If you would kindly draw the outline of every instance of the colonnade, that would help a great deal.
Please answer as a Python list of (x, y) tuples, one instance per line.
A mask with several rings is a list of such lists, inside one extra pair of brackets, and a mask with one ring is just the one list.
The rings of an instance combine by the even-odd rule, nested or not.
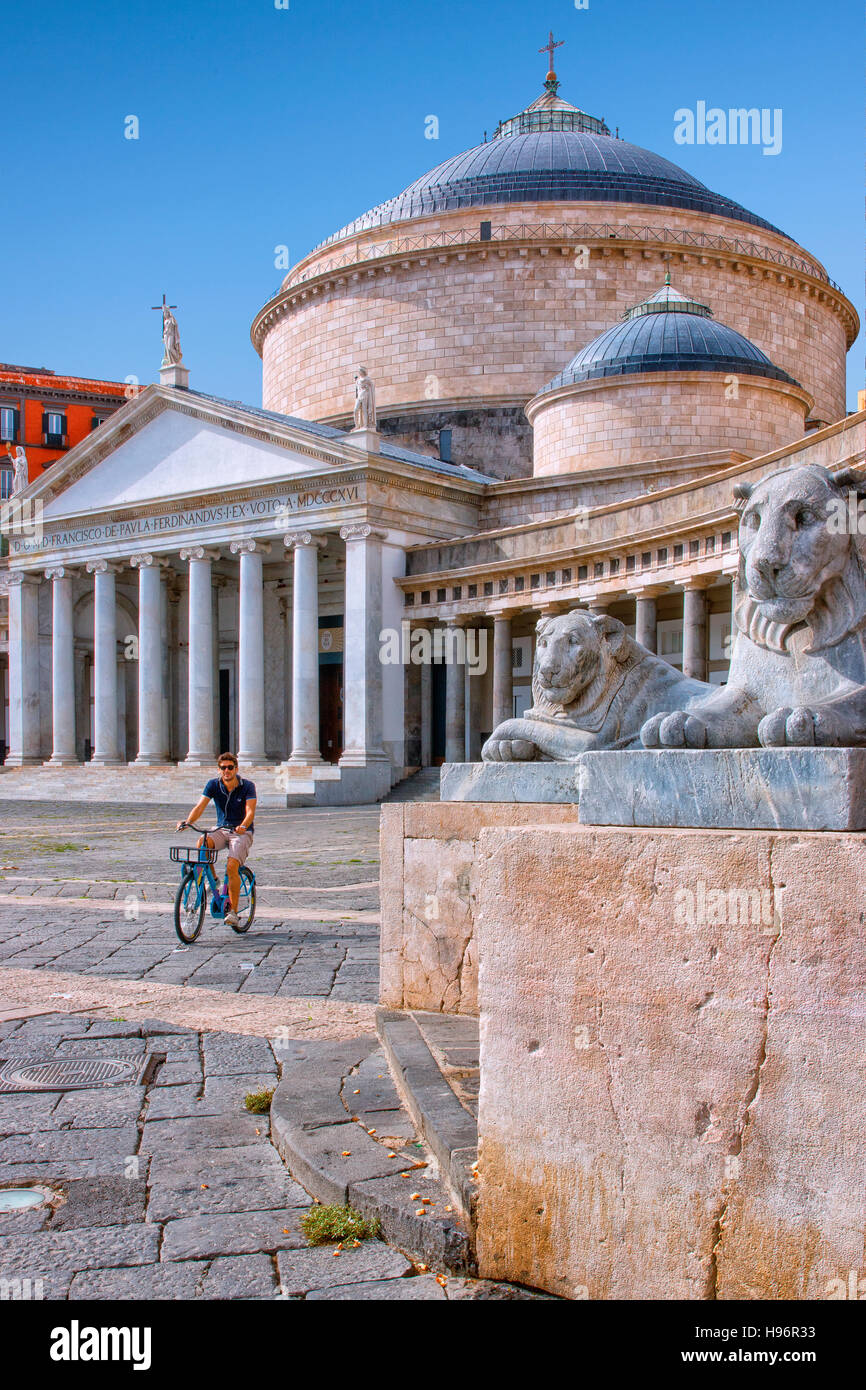
[[(192, 544), (171, 555), (142, 552), (125, 557), (53, 564), (41, 571), (14, 570), (8, 576), (10, 738), (6, 764), (16, 766), (42, 763), (41, 741), (38, 601), (41, 582), (51, 584), (51, 707), (52, 747), (48, 767), (76, 764), (75, 656), (73, 578), (91, 575), (93, 586), (93, 765), (116, 766), (126, 762), (118, 737), (117, 575), (132, 567), (138, 576), (138, 747), (135, 766), (169, 764), (166, 679), (167, 611), (164, 576), (177, 560), (188, 569), (188, 734), (185, 766), (212, 766), (216, 755), (217, 651), (214, 563), (227, 551), (238, 559), (237, 753), (246, 767), (266, 762), (265, 693), (264, 561), (274, 543), (254, 538), (233, 541), (223, 548)], [(382, 612), (382, 533), (365, 524), (340, 528), (346, 547), (346, 592), (344, 626), (344, 765), (356, 767), (389, 760), (382, 745), (381, 669), (377, 642)], [(319, 552), (328, 543), (323, 535), (301, 530), (281, 537), (293, 571), (291, 749), (286, 751), (292, 765), (319, 765)]]

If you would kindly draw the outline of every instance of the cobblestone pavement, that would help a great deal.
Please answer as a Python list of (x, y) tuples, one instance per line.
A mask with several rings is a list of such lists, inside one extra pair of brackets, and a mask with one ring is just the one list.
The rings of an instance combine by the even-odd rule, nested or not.
[(378, 1239), (336, 1252), (334, 1246), (309, 1247), (299, 1222), (312, 1200), (289, 1176), (269, 1139), (269, 1117), (246, 1112), (244, 1096), (276, 1084), (278, 1061), (267, 1039), (216, 1032), (200, 1033), (154, 1021), (138, 1024), (62, 1014), (0, 1024), (0, 1054), (5, 1060), (66, 1057), (117, 1058), (134, 1062), (140, 1083), (66, 1092), (0, 1094), (0, 1186), (41, 1184), (51, 1203), (38, 1209), (0, 1216), (0, 1298), (189, 1300), (194, 1299), (433, 1300), (530, 1296), (508, 1287), (428, 1273)]
[(199, 940), (184, 948), (175, 936), (172, 911), (180, 870), (168, 858), (171, 844), (195, 844), (192, 834), (177, 835), (172, 827), (190, 807), (133, 808), (76, 803), (58, 808), (42, 803), (5, 804), (0, 833), (0, 966), (190, 986), (236, 994), (375, 1003), (378, 995), (378, 807), (259, 812), (251, 860), (257, 876), (257, 914), (250, 932), (242, 937), (208, 915)]

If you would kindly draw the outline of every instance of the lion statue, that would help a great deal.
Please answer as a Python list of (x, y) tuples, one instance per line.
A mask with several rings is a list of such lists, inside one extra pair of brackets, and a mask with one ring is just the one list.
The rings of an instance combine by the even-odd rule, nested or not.
[(734, 488), (739, 510), (739, 564), (734, 603), (735, 640), (728, 683), (699, 704), (655, 714), (642, 726), (641, 739), (646, 747), (852, 746), (866, 744), (866, 650), (863, 631), (866, 620), (866, 577), (858, 540), (858, 498), (866, 494), (866, 479), (848, 468), (835, 473), (817, 464), (775, 471), (755, 484), (743, 483)]
[(685, 707), (706, 697), (713, 687), (687, 677), (630, 638), (623, 624), (609, 615), (597, 615), (580, 609), (539, 620), (538, 627), (532, 686), (534, 705), (520, 718), (506, 720), (496, 728), (481, 750), (483, 761), (572, 761), (587, 750), (640, 746), (640, 728), (655, 711)]

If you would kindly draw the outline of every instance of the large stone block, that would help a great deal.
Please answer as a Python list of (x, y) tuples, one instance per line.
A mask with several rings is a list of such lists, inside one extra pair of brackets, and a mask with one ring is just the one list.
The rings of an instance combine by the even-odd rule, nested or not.
[(482, 1276), (515, 1280), (571, 1297), (634, 1299), (821, 1299), (862, 1267), (866, 1204), (866, 997), (866, 845), (858, 835), (530, 827), (480, 833), (475, 881), (480, 965), (481, 1061), (478, 1257)]
[(442, 801), (510, 802), (525, 803), (575, 803), (578, 798), (577, 770), (574, 763), (532, 761), (502, 763), (486, 762), (464, 763), (446, 763), (441, 767), (440, 797)]
[(518, 805), (500, 802), (424, 802), (383, 804), (380, 830), (381, 866), (380, 1001), (391, 1008), (463, 1013), (477, 1012), (477, 959), (475, 945), (474, 867), (477, 861), (477, 836), (486, 825), (564, 824), (577, 821), (577, 805)]
[(787, 748), (616, 750), (587, 753), (579, 759), (580, 815), (582, 824), (598, 825), (854, 831), (866, 829), (866, 748), (791, 747)]

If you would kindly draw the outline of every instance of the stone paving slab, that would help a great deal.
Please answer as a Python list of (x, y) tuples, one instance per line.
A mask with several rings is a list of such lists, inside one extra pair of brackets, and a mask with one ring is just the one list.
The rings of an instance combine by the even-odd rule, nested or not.
[(213, 1260), (203, 1280), (199, 1297), (206, 1299), (273, 1299), (280, 1295), (272, 1258), (264, 1254), (252, 1254), (236, 1256), (223, 1256)]
[(150, 1187), (147, 1214), (150, 1222), (162, 1222), (203, 1215), (220, 1215), (244, 1212), (278, 1210), (309, 1205), (309, 1195), (283, 1171), (274, 1175), (254, 1174), (224, 1175), (218, 1168), (217, 1173), (205, 1175), (211, 1180), (201, 1182), (191, 1179), (153, 1183)]
[(147, 1264), (133, 1268), (115, 1269), (108, 1268), (87, 1270), (76, 1274), (69, 1285), (69, 1299), (74, 1300), (97, 1300), (116, 1301), (141, 1299), (149, 1301), (192, 1300), (200, 1287), (207, 1267), (205, 1262), (197, 1262)]
[(433, 1275), (420, 1275), (410, 1279), (392, 1279), (366, 1282), (315, 1290), (307, 1294), (307, 1301), (445, 1301), (446, 1294)]
[(414, 1267), (406, 1257), (380, 1240), (366, 1240), (356, 1248), (347, 1248), (338, 1253), (333, 1245), (277, 1252), (280, 1287), (285, 1294), (294, 1295), (318, 1289), (324, 1289), (356, 1282), (400, 1278), (414, 1274)]
[(211, 1258), (225, 1254), (237, 1254), (305, 1247), (307, 1243), (299, 1225), (299, 1210), (293, 1208), (185, 1218), (170, 1221), (165, 1225), (161, 1253), (164, 1260)]
[(122, 1225), (143, 1222), (147, 1203), (147, 1186), (144, 1177), (74, 1178), (63, 1185), (66, 1201), (55, 1211), (51, 1221), (51, 1231)]
[(52, 1271), (66, 1269), (75, 1272), (83, 1269), (155, 1263), (159, 1256), (159, 1233), (157, 1228), (141, 1225), (119, 1225), (54, 1232), (35, 1232), (20, 1236), (0, 1236), (0, 1271), (3, 1277), (43, 1277)]

